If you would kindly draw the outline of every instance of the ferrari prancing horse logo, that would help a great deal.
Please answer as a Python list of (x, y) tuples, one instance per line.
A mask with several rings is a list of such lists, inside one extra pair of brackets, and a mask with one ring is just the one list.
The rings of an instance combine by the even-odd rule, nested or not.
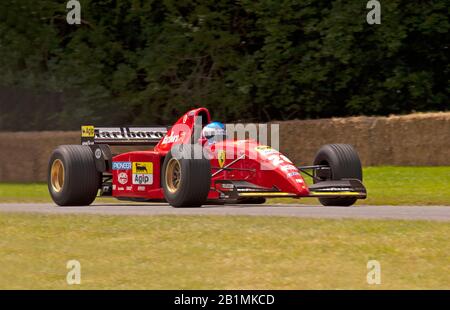
[(224, 165), (226, 160), (226, 154), (224, 150), (222, 150), (218, 152), (218, 163), (220, 168), (223, 168)]

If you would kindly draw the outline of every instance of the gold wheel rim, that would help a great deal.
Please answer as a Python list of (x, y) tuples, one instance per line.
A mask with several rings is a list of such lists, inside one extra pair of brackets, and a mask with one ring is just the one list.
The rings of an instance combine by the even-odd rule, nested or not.
[(64, 185), (64, 166), (61, 160), (57, 159), (53, 162), (51, 169), (51, 182), (52, 188), (54, 192), (61, 192), (62, 189)]
[(168, 189), (171, 193), (175, 193), (179, 188), (181, 181), (181, 167), (180, 163), (177, 159), (171, 158), (167, 166), (165, 178), (166, 180), (166, 184)]

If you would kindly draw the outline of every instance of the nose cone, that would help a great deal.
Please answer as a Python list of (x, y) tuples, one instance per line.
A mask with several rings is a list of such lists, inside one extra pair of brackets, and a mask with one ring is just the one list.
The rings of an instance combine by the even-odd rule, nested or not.
[(254, 148), (261, 164), (261, 169), (264, 170), (272, 171), (274, 178), (274, 184), (283, 191), (296, 194), (300, 196), (308, 195), (309, 193), (308, 187), (296, 166), (284, 155), (275, 149), (268, 146), (259, 145)]
[(304, 196), (309, 194), (309, 191), (307, 185), (304, 180), (297, 168), (294, 168), (298, 170), (296, 171), (292, 170), (288, 171), (283, 171), (283, 166), (278, 172), (279, 174), (285, 178), (285, 179), (293, 189), (293, 191), (292, 192), (300, 196)]
[(229, 141), (229, 140), (213, 145), (211, 149), (216, 156), (212, 163), (217, 166), (218, 155), (218, 150), (226, 150), (226, 159), (227, 163), (240, 158), (243, 158), (235, 164), (234, 167), (255, 169), (255, 173), (250, 174), (247, 172), (234, 172), (242, 179), (260, 186), (268, 188), (277, 188), (279, 191), (294, 194), (298, 196), (305, 196), (309, 194), (308, 187), (299, 171), (291, 161), (277, 150), (265, 145), (259, 145), (256, 141), (250, 140), (245, 140)]

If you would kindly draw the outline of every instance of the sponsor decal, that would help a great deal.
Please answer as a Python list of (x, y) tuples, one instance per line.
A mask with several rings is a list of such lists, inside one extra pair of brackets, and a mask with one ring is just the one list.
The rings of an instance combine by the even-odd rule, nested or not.
[(284, 172), (296, 171), (297, 173), (298, 169), (296, 167), (291, 164), (287, 164), (282, 166), (281, 165), (281, 170)]
[(112, 167), (113, 170), (131, 170), (132, 166), (131, 162), (113, 162)]
[(269, 146), (264, 145), (260, 145), (255, 148), (257, 151), (261, 151), (271, 149), (273, 149)]
[(132, 174), (133, 182), (131, 183), (138, 185), (152, 185), (153, 183), (153, 163), (151, 162), (133, 162), (132, 165)]
[(124, 187), (118, 187), (118, 191), (124, 191), (125, 190)]
[(167, 129), (162, 127), (153, 127), (149, 128), (141, 127), (136, 127), (132, 128), (128, 127), (117, 127), (99, 128), (95, 128), (92, 126), (82, 126), (85, 127), (90, 127), (94, 131), (94, 135), (90, 130), (89, 133), (91, 138), (95, 136), (95, 140), (100, 142), (103, 141), (129, 140), (130, 141), (153, 140), (157, 141), (164, 137), (167, 132)]
[(96, 144), (92, 141), (84, 141), (83, 140), (82, 145), (91, 146), (89, 145), (93, 145)]
[(112, 189), (115, 190), (116, 190), (116, 186), (117, 185), (113, 184)]
[(163, 144), (175, 143), (179, 141), (180, 139), (180, 135), (174, 135), (172, 132), (170, 136), (168, 136), (164, 137), (162, 144), (165, 145)]
[(153, 183), (153, 174), (133, 174), (133, 184), (142, 185), (152, 185)]
[(145, 191), (146, 190), (145, 186), (138, 186), (137, 189), (139, 191)]
[(333, 192), (337, 191), (335, 192), (344, 191), (353, 191), (353, 188), (347, 187), (331, 187), (329, 188), (324, 188), (316, 190), (318, 192), (322, 192), (329, 191)]
[(301, 179), (296, 179), (296, 182), (302, 184), (304, 181)]
[(256, 188), (238, 188), (237, 191), (240, 192), (260, 192), (260, 189)]
[(234, 185), (232, 184), (228, 184), (224, 183), (226, 184), (221, 184), (221, 187), (225, 189), (233, 189), (234, 187)]
[(188, 114), (184, 115), (183, 120), (184, 125), (187, 121), (188, 115), (186, 115)]
[(127, 184), (128, 182), (128, 177), (127, 173), (123, 172), (122, 172), (118, 174), (118, 182), (123, 185)]
[(279, 152), (271, 147), (270, 146), (260, 145), (255, 148), (255, 150), (261, 154), (266, 156), (274, 154), (279, 154)]
[(281, 166), (293, 165), (293, 163), (285, 156), (277, 152), (278, 153), (271, 154), (266, 158), (276, 167)]
[(277, 167), (283, 165), (285, 163), (286, 163), (283, 159), (279, 154), (273, 154), (268, 157), (268, 159), (273, 165), (273, 166)]
[(153, 174), (153, 163), (151, 162), (133, 162), (132, 165), (132, 173), (135, 174)]
[(267, 159), (275, 168), (279, 168), (282, 171), (286, 173), (288, 177), (299, 175), (298, 170), (293, 164), (292, 161), (282, 154), (277, 150), (269, 146), (261, 145), (254, 148), (258, 153)]
[(95, 127), (93, 126), (83, 126), (81, 127), (82, 133), (82, 137), (85, 138), (91, 138), (95, 137)]
[(128, 191), (132, 191), (132, 186), (127, 186), (126, 189)]
[(226, 160), (226, 152), (224, 150), (220, 150), (218, 153), (218, 163), (220, 168), (223, 168), (224, 165)]

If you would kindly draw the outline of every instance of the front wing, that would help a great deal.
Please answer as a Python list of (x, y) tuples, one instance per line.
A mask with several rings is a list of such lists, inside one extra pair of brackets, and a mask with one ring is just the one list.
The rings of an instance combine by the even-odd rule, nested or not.
[(300, 196), (293, 193), (283, 192), (279, 190), (274, 186), (273, 188), (267, 188), (256, 185), (246, 181), (226, 180), (219, 180), (215, 182), (215, 189), (220, 192), (220, 199), (228, 199), (237, 200), (245, 198), (261, 197), (272, 198), (299, 198), (304, 197), (327, 198), (353, 197), (359, 199), (365, 199), (367, 196), (367, 191), (363, 184), (358, 179), (344, 179), (346, 180), (330, 181), (323, 181), (309, 186), (309, 195), (305, 196)]

